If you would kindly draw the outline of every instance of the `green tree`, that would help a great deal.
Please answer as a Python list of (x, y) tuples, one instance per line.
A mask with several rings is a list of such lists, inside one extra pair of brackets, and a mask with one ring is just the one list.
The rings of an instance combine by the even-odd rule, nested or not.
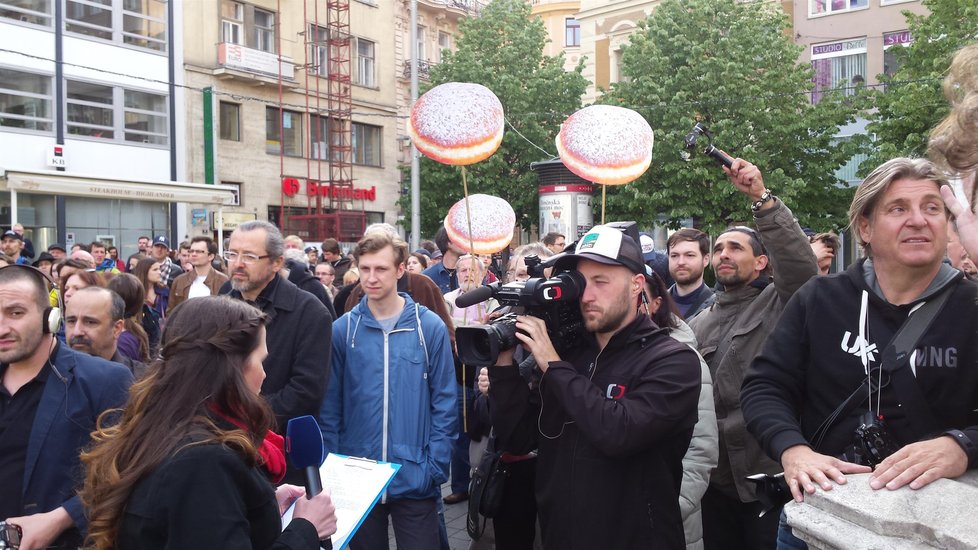
[[(564, 118), (579, 108), (587, 83), (581, 75), (582, 65), (569, 72), (564, 70), (564, 56), (552, 57), (542, 55), (547, 36), (543, 22), (532, 16), (529, 3), (524, 0), (494, 0), (485, 7), (479, 16), (460, 22), (456, 52), (444, 52), (443, 62), (431, 70), (430, 87), (447, 82), (469, 82), (482, 84), (494, 92), (502, 104), (508, 122), (501, 146), (491, 158), (466, 167), (469, 192), (499, 196), (511, 203), (517, 215), (517, 223), (526, 228), (537, 222), (537, 175), (530, 170), (530, 163), (547, 159), (556, 152), (554, 139)], [(431, 236), (440, 227), (449, 208), (464, 195), (460, 168), (441, 164), (422, 156), (421, 163), (421, 210), (422, 234)], [(409, 199), (402, 199), (401, 207), (409, 210)]]
[(949, 106), (941, 91), (941, 83), (947, 71), (954, 53), (960, 48), (976, 41), (976, 29), (978, 25), (978, 3), (973, 0), (925, 0), (921, 3), (930, 11), (929, 15), (918, 15), (904, 10), (913, 41), (909, 46), (891, 48), (899, 68), (894, 74), (879, 77), (885, 88), (874, 93), (874, 101), (877, 111), (866, 131), (876, 135), (876, 149), (862, 164), (860, 170), (864, 175), (887, 160), (900, 156), (925, 157), (930, 130), (948, 113)]
[(852, 121), (865, 102), (863, 89), (845, 98), (840, 91), (829, 91), (816, 106), (811, 104), (812, 69), (798, 62), (801, 47), (792, 43), (787, 32), (788, 20), (778, 4), (719, 0), (665, 0), (639, 28), (623, 51), (622, 70), (625, 77), (601, 101), (633, 108), (647, 118), (655, 131), (655, 145), (651, 169), (641, 178), (625, 186), (609, 189), (608, 219), (634, 219), (649, 225), (658, 212), (659, 222), (676, 227), (685, 218), (693, 218), (697, 227), (714, 233), (733, 222), (750, 219), (745, 197), (736, 192), (716, 162), (696, 152), (689, 161), (682, 160), (683, 139), (698, 119), (714, 132), (716, 146), (733, 156), (748, 160), (761, 168), (767, 186), (790, 206), (802, 224), (819, 230), (843, 227), (851, 190), (844, 187), (834, 174), (859, 149), (862, 139), (840, 141), (836, 137), (839, 127)]

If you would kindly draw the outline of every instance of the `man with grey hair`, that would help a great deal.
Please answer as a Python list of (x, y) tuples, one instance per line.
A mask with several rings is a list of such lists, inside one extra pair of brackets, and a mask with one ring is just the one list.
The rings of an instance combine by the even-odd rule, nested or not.
[[(268, 356), (263, 363), (266, 375), (261, 391), (277, 417), (277, 428), (282, 434), (289, 418), (306, 415), (318, 415), (329, 377), (332, 325), (330, 313), (314, 296), (301, 290), (279, 274), (285, 262), (283, 237), (278, 228), (265, 221), (255, 220), (239, 225), (232, 234), (225, 255), (230, 278), (220, 292), (251, 303), (267, 314), (269, 319), (266, 325)], [(291, 464), (285, 481), (302, 484), (302, 472), (294, 469)]]
[[(794, 295), (746, 377), (740, 398), (747, 427), (772, 459), (779, 461), (794, 499), (847, 482), (844, 474), (873, 472), (868, 481), (872, 489), (920, 488), (939, 478), (954, 478), (978, 466), (978, 416), (974, 411), (978, 389), (978, 352), (973, 339), (978, 329), (978, 285), (943, 262), (948, 235), (948, 214), (940, 190), (948, 182), (932, 162), (920, 159), (897, 158), (880, 165), (858, 188), (849, 211), (850, 225), (868, 255), (840, 275), (813, 278)], [(873, 439), (877, 453), (861, 443), (856, 431), (869, 429), (889, 435)], [(922, 329), (919, 337), (895, 337), (909, 323)], [(778, 540), (790, 540), (790, 530), (783, 524)], [(896, 352), (897, 344), (913, 353)]]
[(117, 348), (118, 337), (124, 331), (125, 302), (119, 294), (104, 288), (93, 286), (78, 290), (66, 306), (65, 321), (65, 338), (69, 346), (75, 350), (125, 365), (138, 380), (145, 372), (148, 367), (143, 363), (120, 354)]

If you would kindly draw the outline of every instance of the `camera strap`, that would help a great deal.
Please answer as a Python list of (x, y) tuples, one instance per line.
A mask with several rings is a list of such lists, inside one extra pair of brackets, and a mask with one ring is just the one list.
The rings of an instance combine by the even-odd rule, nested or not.
[[(883, 351), (880, 368), (888, 374), (897, 396), (910, 412), (906, 415), (914, 431), (915, 440), (936, 429), (936, 420), (917, 383), (914, 375), (907, 366), (920, 337), (925, 333), (942, 309), (955, 285), (951, 285), (926, 302), (910, 315)], [(819, 448), (827, 432), (840, 417), (845, 418), (866, 399), (867, 389), (872, 387), (872, 378), (877, 369), (873, 369), (862, 382), (823, 422), (816, 431), (812, 438), (815, 450)], [(875, 391), (882, 391), (882, 387), (877, 387)]]

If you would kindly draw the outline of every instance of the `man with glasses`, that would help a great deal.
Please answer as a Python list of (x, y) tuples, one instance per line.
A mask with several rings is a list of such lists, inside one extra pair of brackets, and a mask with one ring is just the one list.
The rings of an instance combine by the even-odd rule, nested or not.
[[(278, 430), (283, 433), (290, 418), (306, 415), (318, 415), (329, 377), (332, 328), (332, 319), (327, 309), (315, 296), (298, 288), (279, 274), (284, 264), (284, 240), (278, 228), (268, 222), (255, 220), (239, 225), (231, 235), (228, 248), (224, 255), (231, 279), (221, 288), (221, 293), (251, 303), (268, 315), (266, 327), (268, 356), (263, 363), (266, 374), (261, 393), (276, 414)], [(290, 465), (285, 482), (303, 484), (303, 474)]]
[(167, 316), (178, 305), (188, 299), (197, 297), (218, 295), (222, 286), (228, 281), (228, 277), (213, 268), (212, 263), (218, 251), (217, 245), (210, 237), (200, 236), (192, 239), (189, 245), (189, 261), (192, 269), (176, 278), (173, 282), (170, 293), (170, 297), (167, 309)]
[(708, 364), (713, 377), (720, 450), (719, 462), (702, 501), (704, 540), (706, 550), (733, 548), (775, 549), (780, 509), (758, 517), (762, 509), (746, 476), (762, 472), (772, 474), (781, 472), (780, 465), (767, 457), (756, 441), (747, 431), (740, 408), (740, 390), (746, 371), (767, 337), (774, 329), (788, 300), (795, 291), (819, 271), (807, 238), (787, 207), (766, 189), (761, 172), (751, 163), (737, 158), (730, 168), (724, 168), (737, 190), (749, 198), (757, 230), (742, 226), (731, 227), (717, 237), (712, 252), (712, 262), (717, 282), (715, 303), (689, 321), (698, 342), (698, 349)]

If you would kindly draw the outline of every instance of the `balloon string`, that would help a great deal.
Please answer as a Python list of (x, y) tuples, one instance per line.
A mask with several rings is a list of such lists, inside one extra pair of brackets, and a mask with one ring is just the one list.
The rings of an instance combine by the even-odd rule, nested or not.
[(464, 164), (461, 168), (463, 183), (463, 187), (465, 203), (466, 215), (468, 228), (469, 246), (470, 244), (469, 253), (474, 255), (474, 246), (471, 219), (471, 211), (469, 203), (469, 194), (467, 186), (466, 171)]
[(605, 216), (606, 196), (606, 192), (607, 186), (602, 183), (602, 198), (601, 221), (601, 225), (605, 225)]

